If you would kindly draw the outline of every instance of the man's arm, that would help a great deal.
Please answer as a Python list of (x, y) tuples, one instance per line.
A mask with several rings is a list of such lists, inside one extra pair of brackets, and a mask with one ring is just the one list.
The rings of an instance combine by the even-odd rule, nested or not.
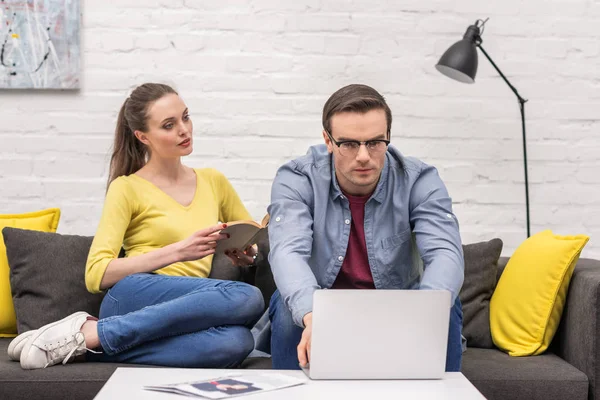
[(314, 291), (320, 288), (312, 271), (309, 266), (308, 261), (311, 255), (313, 235), (313, 216), (309, 205), (313, 196), (313, 191), (307, 177), (295, 169), (293, 163), (288, 163), (279, 169), (273, 183), (271, 193), (271, 203), (268, 209), (270, 219), (268, 232), (270, 247), (269, 260), (276, 285), (285, 303), (291, 311), (293, 319), (296, 325), (304, 327), (303, 318), (307, 313), (312, 312), (312, 299)]
[(452, 211), (452, 202), (446, 188), (434, 167), (426, 166), (417, 179), (411, 191), (410, 202), (410, 218), (412, 229), (415, 235), (416, 241), (424, 266), (424, 273), (419, 289), (444, 289), (452, 292), (452, 305), (458, 295), (464, 281), (464, 258), (458, 222)]

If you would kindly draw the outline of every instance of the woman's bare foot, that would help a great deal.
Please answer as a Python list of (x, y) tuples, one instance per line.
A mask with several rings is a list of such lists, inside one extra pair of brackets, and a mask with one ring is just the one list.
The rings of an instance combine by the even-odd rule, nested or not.
[(82, 326), (80, 330), (83, 334), (85, 339), (85, 346), (89, 349), (95, 349), (100, 347), (100, 343), (97, 328), (98, 320), (87, 320)]

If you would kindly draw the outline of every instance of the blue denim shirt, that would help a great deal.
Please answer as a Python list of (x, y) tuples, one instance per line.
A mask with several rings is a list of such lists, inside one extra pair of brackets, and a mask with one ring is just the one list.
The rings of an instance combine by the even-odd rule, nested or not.
[[(365, 206), (364, 227), (369, 264), (376, 289), (443, 289), (452, 292), (452, 303), (458, 294), (464, 279), (464, 261), (458, 221), (452, 211), (451, 199), (435, 168), (411, 157), (405, 157), (391, 145), (388, 150), (380, 179), (375, 190)], [(277, 172), (271, 191), (269, 234), (270, 249), (269, 260), (276, 284), (297, 325), (303, 327), (302, 317), (312, 310), (313, 291), (332, 286), (341, 268), (348, 246), (351, 224), (351, 215), (348, 201), (341, 191), (337, 181), (332, 157), (323, 144), (310, 147), (306, 155), (285, 164)]]

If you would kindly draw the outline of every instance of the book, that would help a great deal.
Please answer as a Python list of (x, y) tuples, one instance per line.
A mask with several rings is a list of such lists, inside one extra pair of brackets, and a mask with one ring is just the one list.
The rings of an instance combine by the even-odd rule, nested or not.
[(224, 239), (217, 242), (217, 246), (215, 250), (215, 255), (224, 253), (225, 250), (237, 250), (243, 252), (250, 246), (257, 244), (267, 238), (267, 229), (269, 221), (269, 214), (267, 214), (260, 223), (245, 220), (237, 221), (227, 222), (227, 227), (219, 232), (221, 233), (230, 235), (229, 239)]
[(231, 374), (211, 379), (202, 380), (170, 384), (144, 386), (145, 390), (155, 391), (182, 395), (190, 397), (198, 397), (212, 399), (221, 399), (281, 389), (306, 383), (306, 379), (298, 378), (275, 372), (266, 372), (268, 373), (236, 374)]

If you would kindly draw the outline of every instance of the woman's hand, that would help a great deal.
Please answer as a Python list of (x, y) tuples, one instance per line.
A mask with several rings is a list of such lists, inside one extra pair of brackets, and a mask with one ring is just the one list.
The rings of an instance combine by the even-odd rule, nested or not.
[(226, 228), (226, 224), (219, 224), (196, 232), (184, 240), (170, 244), (164, 247), (143, 254), (130, 257), (120, 258), (116, 258), (109, 262), (109, 263), (100, 284), (100, 289), (108, 289), (127, 276), (137, 273), (151, 272), (177, 262), (198, 260), (214, 253), (218, 241), (227, 238), (227, 234), (218, 233), (223, 229)]
[(230, 249), (225, 251), (225, 255), (227, 255), (235, 266), (244, 266), (251, 265), (254, 263), (257, 253), (257, 247), (257, 245), (249, 246), (244, 252), (242, 252), (236, 249)]
[(177, 243), (177, 252), (179, 261), (191, 261), (201, 259), (209, 255), (214, 254), (218, 241), (228, 238), (228, 235), (219, 233), (222, 229), (224, 229), (228, 226), (225, 224), (218, 224), (196, 232), (189, 237)]

